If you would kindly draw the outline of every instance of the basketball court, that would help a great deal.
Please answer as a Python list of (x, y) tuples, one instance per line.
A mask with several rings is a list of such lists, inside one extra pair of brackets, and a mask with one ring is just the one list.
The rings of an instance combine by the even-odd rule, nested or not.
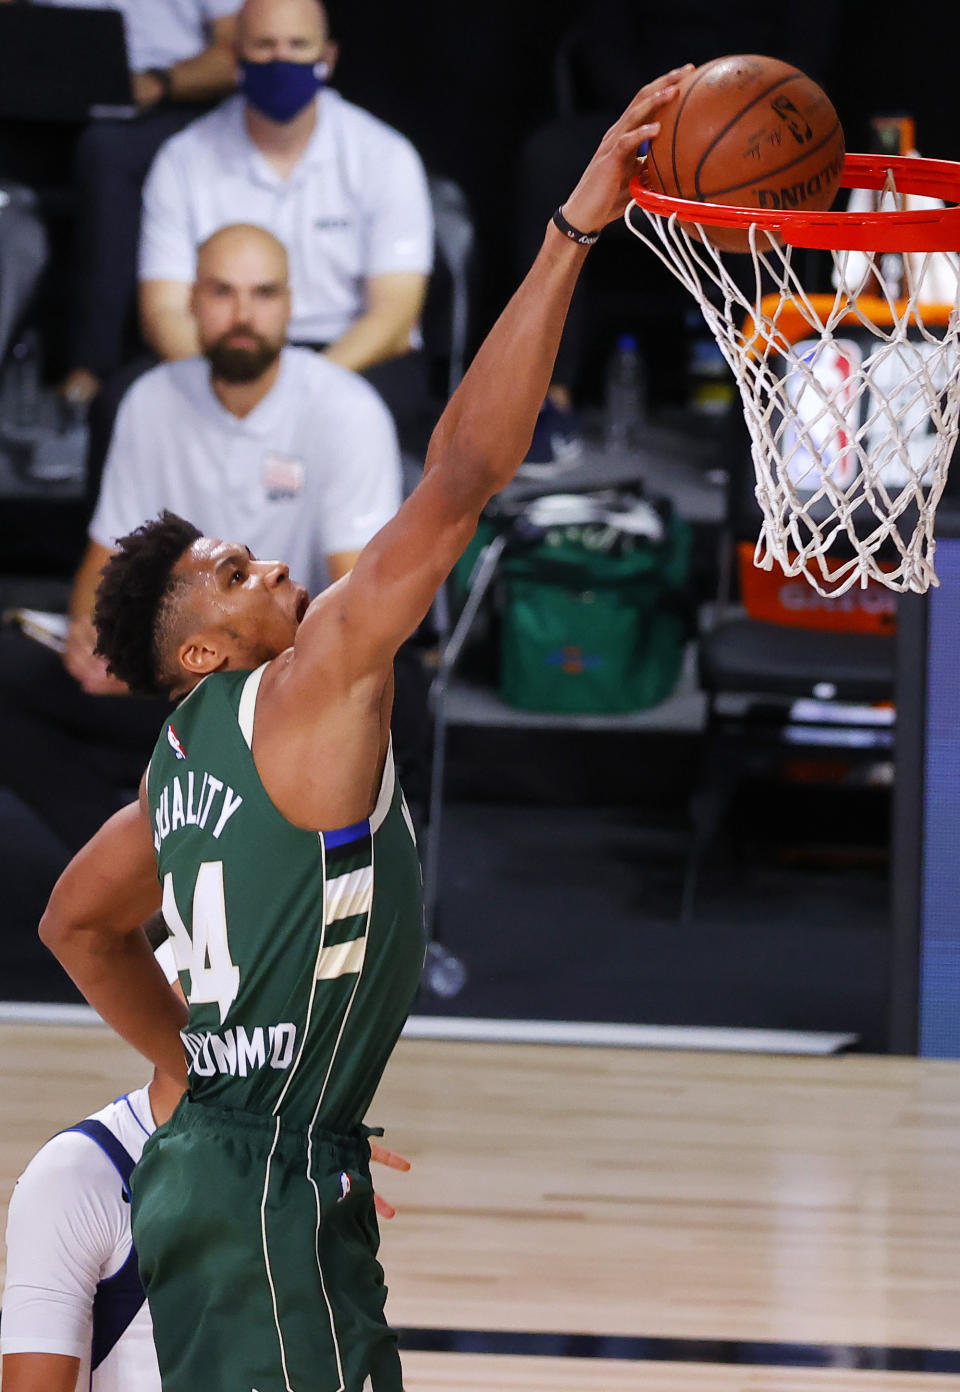
[[(400, 1331), (408, 1392), (619, 1392), (642, 1388), (698, 1392), (960, 1392), (960, 1036), (955, 1020), (960, 981), (949, 866), (926, 855), (925, 833), (939, 814), (902, 778), (896, 852), (901, 918), (895, 929), (903, 973), (894, 1007), (897, 1054), (813, 1053), (730, 1038), (707, 1047), (617, 1046), (615, 1042), (564, 1043), (546, 1026), (525, 1043), (485, 1040), (449, 1020), (428, 1038), (417, 1019), (407, 1026), (368, 1117), (413, 1164), (410, 1175), (374, 1171), (399, 1216), (381, 1225), (390, 1322)], [(940, 585), (933, 527), (957, 435), (960, 392), (958, 231), (960, 166), (899, 156), (848, 156), (843, 184), (878, 196), (864, 215), (720, 205), (635, 183), (627, 224), (691, 291), (742, 389), (763, 517), (755, 563), (804, 577), (824, 597), (875, 584), (916, 599)], [(146, 1080), (145, 1063), (83, 1009), (7, 1011), (0, 1028), (6, 1066), (0, 1079), (0, 1193), (4, 1207), (17, 1173), (57, 1128)], [(922, 681), (911, 706), (905, 679), (897, 709), (914, 768), (939, 757)], [(815, 292), (803, 284), (800, 250), (829, 253), (834, 289)], [(931, 621), (913, 669), (926, 672), (951, 641)], [(960, 610), (960, 564), (944, 546), (943, 597)], [(779, 113), (805, 130), (807, 97), (795, 94)], [(732, 274), (724, 260), (731, 245), (755, 275)], [(910, 209), (905, 195), (940, 200), (939, 208)], [(955, 726), (955, 680), (945, 722)]]
[[(820, 1058), (533, 1044), (492, 1044), (404, 1038), (387, 1071), (370, 1118), (386, 1127), (386, 1142), (413, 1160), (408, 1176), (381, 1170), (377, 1178), (399, 1215), (381, 1226), (391, 1319), (403, 1333), (408, 1392), (619, 1392), (642, 1387), (674, 1392), (869, 1392), (960, 1391), (957, 1248), (960, 1243), (960, 1075), (951, 1061), (845, 1055)], [(146, 1080), (143, 1062), (102, 1026), (5, 1024), (0, 1033), (6, 1065), (0, 1085), (0, 1185), (5, 1201), (16, 1175), (39, 1145), (63, 1122)]]

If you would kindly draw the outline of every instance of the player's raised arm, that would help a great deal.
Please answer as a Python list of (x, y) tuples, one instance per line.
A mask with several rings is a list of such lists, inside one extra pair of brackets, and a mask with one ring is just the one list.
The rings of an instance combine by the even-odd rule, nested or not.
[[(486, 502), (512, 479), (527, 452), (538, 413), (549, 385), (570, 299), (589, 248), (551, 223), (533, 266), (488, 335), (438, 423), (430, 442), (422, 481), (396, 515), (364, 549), (352, 571), (306, 619), (297, 638), (296, 655), (307, 658), (316, 633), (319, 647), (328, 603), (338, 604), (347, 662), (355, 675), (384, 667), (425, 616), (439, 587), (468, 543)], [(595, 232), (622, 215), (629, 200), (629, 180), (636, 171), (639, 145), (657, 132), (656, 110), (674, 95), (682, 67), (646, 85), (606, 135), (562, 210), (566, 222), (583, 233)]]

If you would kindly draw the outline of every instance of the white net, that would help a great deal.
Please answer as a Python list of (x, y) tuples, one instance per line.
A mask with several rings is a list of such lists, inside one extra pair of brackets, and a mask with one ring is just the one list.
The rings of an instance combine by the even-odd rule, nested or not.
[(625, 222), (694, 296), (738, 383), (751, 440), (757, 497), (763, 519), (754, 562), (767, 570), (777, 561), (787, 575), (803, 574), (820, 594), (836, 595), (873, 579), (896, 591), (924, 592), (936, 583), (933, 524), (957, 438), (960, 403), (960, 255), (939, 252), (891, 257), (834, 250), (831, 293), (807, 293), (798, 270), (807, 253), (779, 243), (754, 224), (749, 230), (749, 253), (726, 257), (709, 243), (710, 228), (660, 216), (631, 202)]

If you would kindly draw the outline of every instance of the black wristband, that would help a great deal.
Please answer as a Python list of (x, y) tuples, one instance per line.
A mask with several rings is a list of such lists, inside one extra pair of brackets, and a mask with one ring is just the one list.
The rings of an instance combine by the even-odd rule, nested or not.
[(581, 231), (570, 224), (564, 216), (561, 206), (556, 209), (552, 216), (552, 220), (556, 227), (566, 236), (580, 245), (591, 246), (597, 242), (601, 234), (600, 230), (587, 233)]

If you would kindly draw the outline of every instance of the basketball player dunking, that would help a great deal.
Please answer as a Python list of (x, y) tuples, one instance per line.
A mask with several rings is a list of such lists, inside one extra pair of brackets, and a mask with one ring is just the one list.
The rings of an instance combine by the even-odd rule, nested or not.
[[(623, 214), (640, 144), (658, 131), (654, 116), (686, 68), (647, 85), (609, 132), (552, 225), (532, 268), (485, 341), (435, 428), (419, 487), (363, 551), (351, 573), (310, 602), (282, 563), (257, 560), (241, 545), (205, 537), (168, 513), (123, 539), (105, 571), (95, 615), (102, 655), (130, 687), (184, 698), (160, 736), (137, 802), (114, 816), (64, 871), (41, 924), (41, 935), (100, 1015), (164, 1072), (186, 1078), (188, 1093), (171, 1120), (148, 1141), (133, 1179), (133, 1226), (166, 1392), (401, 1391), (397, 1342), (387, 1326), (363, 1118), (415, 995), (423, 956), (418, 863), (408, 814), (394, 776), (389, 737), (393, 654), (423, 619), (491, 497), (510, 481), (526, 452), (552, 369), (569, 301), (595, 231)], [(162, 901), (190, 1011), (168, 987), (138, 926)]]

